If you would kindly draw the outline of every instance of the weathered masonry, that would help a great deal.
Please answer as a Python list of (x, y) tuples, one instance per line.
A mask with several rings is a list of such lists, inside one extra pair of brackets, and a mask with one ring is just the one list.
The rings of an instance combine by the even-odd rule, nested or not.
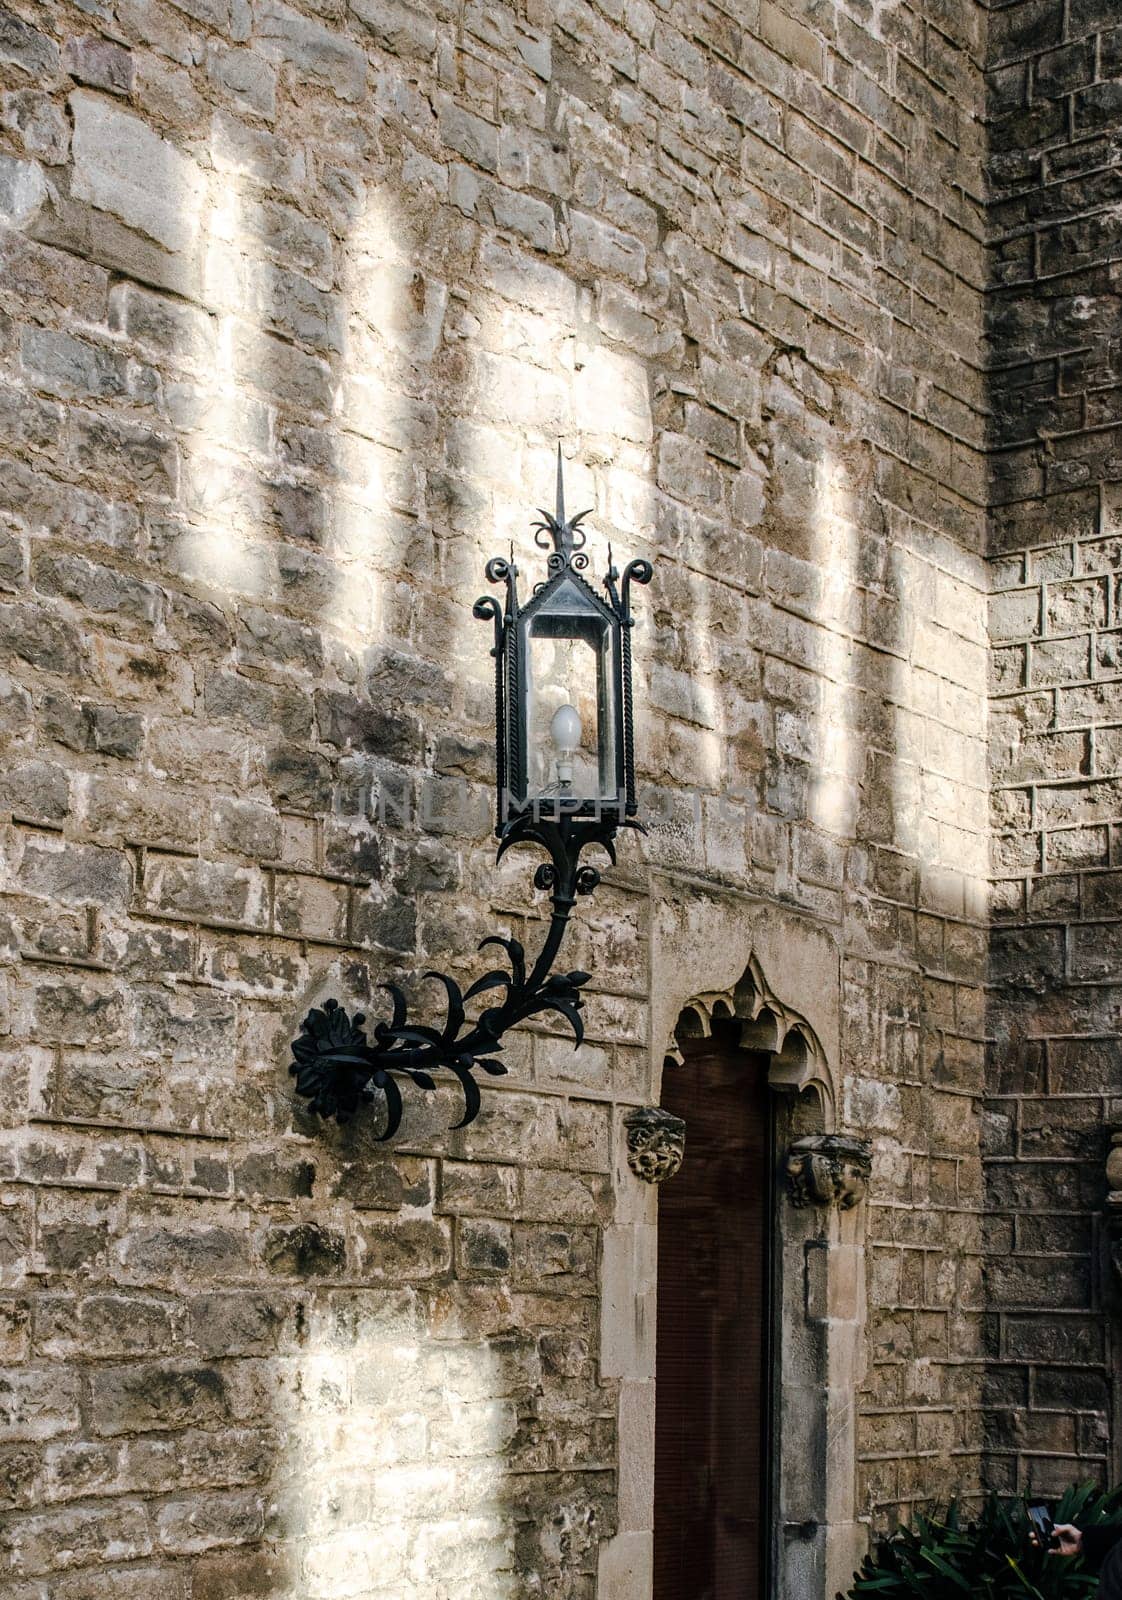
[[(1122, 1174), (1105, 1168), (1122, 1109), (1122, 613), (1122, 92), (1118, 0), (510, 0), (0, 0), (0, 1336), (0, 1592), (31, 1600), (679, 1600), (683, 1561), (781, 1600), (829, 1600), (876, 1530), (936, 1497), (1122, 1476), (1118, 1411)], [(534, 507), (549, 503), (560, 439), (571, 506), (590, 506), (589, 545), (655, 563), (636, 638), (636, 749), (648, 826), (573, 919), (571, 963), (589, 972), (584, 1045), (543, 1024), (518, 1031), (477, 1122), (455, 1133), (456, 1095), (413, 1098), (391, 1144), (370, 1119), (328, 1127), (305, 1112), (286, 1069), (300, 1018), (329, 993), (377, 1015), (377, 985), (440, 968), (471, 981), (478, 938), (497, 929), (537, 948), (548, 903), (518, 857), (493, 865), (493, 665), (472, 610), (486, 557), (509, 546), (530, 571)]]
[(1122, 1476), (1115, 1385), (1122, 1374), (1116, 1340), (1119, 1279), (1111, 1263), (1112, 1218), (1102, 1229), (1109, 1130), (1122, 1124), (1122, 887), (1122, 679), (1122, 404), (1122, 227), (1118, 207), (1122, 142), (1122, 18), (1108, 0), (1078, 0), (1066, 18), (1060, 4), (1009, 7), (992, 18), (989, 56), (991, 281), (988, 311), (992, 406), (991, 577), (994, 928), (986, 1121), (989, 1345), (987, 1449), (991, 1482), (1046, 1490), (1077, 1475)]

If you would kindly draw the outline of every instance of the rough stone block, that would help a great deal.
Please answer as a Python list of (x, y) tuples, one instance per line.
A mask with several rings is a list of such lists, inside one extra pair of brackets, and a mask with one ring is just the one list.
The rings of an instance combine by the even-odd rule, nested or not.
[(58, 72), (59, 48), (49, 36), (33, 27), (7, 6), (0, 10), (0, 59), (17, 67), (37, 80), (49, 80)]
[(344, 101), (359, 102), (365, 90), (367, 65), (364, 53), (349, 39), (276, 0), (266, 0), (256, 9), (256, 31), (262, 47), (267, 54), (274, 54), (291, 63), (312, 81), (325, 87)]
[(165, 914), (250, 927), (265, 927), (268, 917), (266, 888), (261, 874), (250, 869), (216, 862), (170, 859), (153, 860), (145, 878), (145, 894), (149, 903)]
[(229, 47), (220, 41), (211, 40), (207, 50), (207, 70), (210, 78), (220, 90), (229, 95), (235, 109), (256, 113), (270, 121), (274, 119), (276, 107), (276, 70), (271, 62), (264, 61), (250, 49)]
[(47, 185), (39, 162), (5, 156), (0, 156), (0, 221), (16, 228), (26, 228), (34, 221), (47, 199)]
[(141, 1363), (119, 1368), (101, 1368), (95, 1375), (91, 1390), (92, 1422), (97, 1433), (110, 1436), (171, 1427), (221, 1425), (232, 1420), (232, 1399), (225, 1379), (217, 1368), (186, 1364), (170, 1365)]
[(121, 1043), (126, 1036), (127, 1020), (125, 997), (121, 992), (95, 980), (83, 981), (76, 978), (72, 981), (45, 982), (39, 985), (34, 994), (32, 1015), (37, 1037), (40, 1041), (88, 1045)]
[(137, 1501), (122, 1500), (102, 1506), (70, 1507), (17, 1519), (7, 1532), (10, 1566), (17, 1574), (48, 1573), (100, 1563), (141, 1558), (151, 1553), (153, 1547), (145, 1508)]
[(452, 1247), (450, 1226), (445, 1219), (403, 1219), (365, 1221), (360, 1228), (358, 1244), (362, 1271), (365, 1277), (378, 1283), (403, 1283), (426, 1280), (445, 1275), (451, 1269)]
[(24, 238), (10, 227), (0, 227), (0, 258), (6, 278), (11, 288), (38, 301), (62, 305), (94, 323), (101, 321), (108, 292), (109, 275), (102, 267), (80, 259), (62, 250), (39, 244)]
[(0, 1437), (6, 1441), (44, 1439), (72, 1431), (77, 1425), (79, 1397), (77, 1375), (73, 1373), (61, 1374), (49, 1367), (10, 1368), (0, 1385)]
[(160, 1508), (156, 1522), (156, 1540), (162, 1550), (178, 1555), (195, 1555), (213, 1549), (252, 1543), (262, 1535), (264, 1524), (264, 1508), (261, 1495), (251, 1490), (230, 1490), (222, 1493), (194, 1494), (189, 1499), (166, 1502)]
[(638, 239), (594, 215), (574, 210), (570, 215), (569, 258), (576, 268), (599, 278), (602, 273), (637, 285), (643, 285), (647, 280), (646, 250)]
[(149, 626), (154, 625), (161, 610), (162, 596), (158, 588), (107, 566), (93, 563), (81, 558), (44, 551), (34, 559), (31, 576), (34, 587), (42, 594), (74, 601), (84, 606), (89, 612), (111, 614), (117, 617)]
[(145, 492), (172, 499), (177, 491), (179, 472), (179, 452), (174, 440), (148, 426), (93, 412), (75, 412), (71, 419), (71, 453), (76, 464), (88, 471), (95, 471), (106, 458), (114, 459)]
[(204, 177), (195, 162), (149, 128), (144, 120), (113, 105), (88, 90), (78, 90), (69, 98), (74, 125), (72, 194), (113, 215), (173, 252), (191, 251), (197, 241), (199, 215), (205, 199)]
[(95, 35), (80, 35), (67, 38), (62, 54), (62, 68), (77, 82), (127, 98), (132, 91), (134, 74), (132, 56), (128, 50), (108, 39)]
[(22, 361), (35, 386), (54, 394), (101, 398), (125, 395), (128, 388), (127, 363), (119, 353), (95, 347), (68, 335), (41, 328), (24, 329), (21, 343)]
[(25, 892), (64, 903), (76, 904), (95, 903), (108, 909), (123, 909), (131, 897), (133, 876), (131, 864), (123, 853), (92, 846), (83, 846), (61, 840), (32, 838), (26, 842), (17, 880)]
[(70, 779), (64, 768), (51, 762), (32, 760), (12, 762), (0, 776), (0, 800), (15, 820), (57, 826), (68, 816), (71, 805)]
[(48, 165), (61, 165), (67, 160), (70, 144), (70, 128), (64, 114), (47, 95), (38, 90), (12, 90), (0, 97), (0, 122), (17, 134), (27, 153)]
[(458, 1224), (456, 1230), (456, 1254), (457, 1272), (460, 1277), (493, 1277), (509, 1273), (514, 1259), (513, 1233), (509, 1223), (483, 1218), (464, 1218)]
[(205, 701), (207, 714), (215, 719), (239, 722), (250, 728), (275, 728), (285, 737), (296, 740), (306, 737), (311, 728), (311, 711), (306, 697), (296, 689), (272, 684), (258, 679), (216, 670), (207, 674)]

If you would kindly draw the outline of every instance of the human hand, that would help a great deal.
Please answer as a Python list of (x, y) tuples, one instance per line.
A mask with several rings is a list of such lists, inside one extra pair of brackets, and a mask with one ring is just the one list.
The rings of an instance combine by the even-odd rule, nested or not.
[[(1051, 1553), (1067, 1557), (1078, 1555), (1082, 1550), (1083, 1537), (1081, 1531), (1073, 1525), (1063, 1524), (1054, 1526), (1051, 1542), (1048, 1548)], [(1031, 1536), (1033, 1544), (1039, 1546), (1040, 1541), (1034, 1531)]]

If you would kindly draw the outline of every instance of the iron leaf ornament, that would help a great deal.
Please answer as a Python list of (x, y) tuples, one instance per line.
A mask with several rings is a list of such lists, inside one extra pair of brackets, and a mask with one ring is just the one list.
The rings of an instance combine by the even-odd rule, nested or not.
[[(527, 980), (523, 947), (518, 940), (489, 936), (480, 946), (499, 944), (508, 952), (510, 972), (497, 968), (485, 973), (464, 993), (446, 973), (424, 973), (444, 985), (448, 1002), (444, 1029), (409, 1023), (406, 998), (398, 985), (382, 985), (393, 998), (394, 1021), (374, 1024), (375, 1047), (366, 1040), (363, 1013), (351, 1016), (333, 998), (309, 1013), (293, 1048), (297, 1092), (307, 1097), (313, 1111), (344, 1124), (380, 1089), (386, 1098), (387, 1120), (380, 1138), (390, 1139), (400, 1126), (404, 1102), (392, 1072), (404, 1073), (419, 1089), (432, 1092), (437, 1086), (429, 1070), (446, 1069), (459, 1079), (465, 1098), (464, 1116), (454, 1126), (459, 1129), (474, 1120), (481, 1106), (480, 1087), (472, 1075), (475, 1068), (499, 1077), (508, 1070), (496, 1056), (503, 1050), (502, 1033), (534, 1015), (552, 1011), (568, 1021), (578, 1046), (584, 1036), (581, 989), (591, 975), (581, 971), (550, 975), (533, 988)], [(506, 992), (502, 1004), (487, 1006), (471, 1024), (465, 1020), (465, 1004), (486, 990), (501, 988)]]
[[(293, 1045), (290, 1072), (313, 1113), (344, 1124), (380, 1094), (387, 1114), (379, 1139), (391, 1139), (402, 1123), (402, 1082), (429, 1093), (437, 1088), (436, 1072), (445, 1071), (459, 1081), (465, 1102), (458, 1129), (474, 1121), (481, 1107), (481, 1089), (473, 1073), (505, 1075), (503, 1035), (533, 1017), (552, 1014), (568, 1024), (578, 1048), (584, 1036), (582, 991), (591, 974), (553, 971), (573, 907), (600, 884), (600, 870), (581, 859), (585, 850), (597, 846), (615, 863), (615, 835), (620, 827), (643, 828), (637, 818), (632, 725), (630, 587), (650, 582), (653, 570), (648, 560), (631, 561), (621, 580), (610, 560), (602, 599), (580, 575), (588, 566), (583, 512), (566, 519), (559, 447), (556, 510), (534, 526), (537, 543), (553, 542), (545, 578), (524, 610), (519, 606), (516, 565), (499, 557), (486, 564), (488, 580), (506, 585), (505, 607), (488, 595), (475, 602), (474, 615), (494, 627), (498, 857), (520, 843), (546, 852), (534, 875), (534, 887), (551, 895), (551, 920), (540, 950), (529, 970), (523, 945), (516, 938), (488, 935), (478, 948), (501, 947), (509, 965), (488, 969), (465, 990), (445, 972), (428, 971), (421, 976), (443, 987), (445, 1016), (441, 1027), (410, 1020), (408, 999), (398, 984), (383, 984), (393, 1006), (389, 1019), (375, 1022), (368, 1035), (364, 1013), (351, 1014), (333, 998), (310, 1010)], [(536, 794), (527, 779), (528, 622), (562, 587), (574, 612), (573, 639), (603, 638), (604, 646), (596, 664), (600, 781), (595, 794), (581, 793), (564, 781)], [(550, 615), (550, 639), (562, 637), (565, 623)]]

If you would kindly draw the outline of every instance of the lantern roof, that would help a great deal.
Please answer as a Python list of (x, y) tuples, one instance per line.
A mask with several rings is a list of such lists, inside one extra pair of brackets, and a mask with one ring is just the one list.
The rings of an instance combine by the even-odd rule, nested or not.
[(582, 574), (590, 562), (584, 551), (586, 536), (581, 524), (592, 508), (581, 511), (568, 518), (565, 512), (562, 457), (560, 443), (557, 453), (556, 506), (553, 514), (538, 507), (541, 521), (534, 524), (536, 545), (544, 549), (552, 539), (553, 549), (548, 558), (549, 577), (537, 587), (521, 613), (523, 620), (528, 619), (568, 581), (573, 585), (580, 600), (607, 620), (619, 624), (617, 610), (596, 592)]

